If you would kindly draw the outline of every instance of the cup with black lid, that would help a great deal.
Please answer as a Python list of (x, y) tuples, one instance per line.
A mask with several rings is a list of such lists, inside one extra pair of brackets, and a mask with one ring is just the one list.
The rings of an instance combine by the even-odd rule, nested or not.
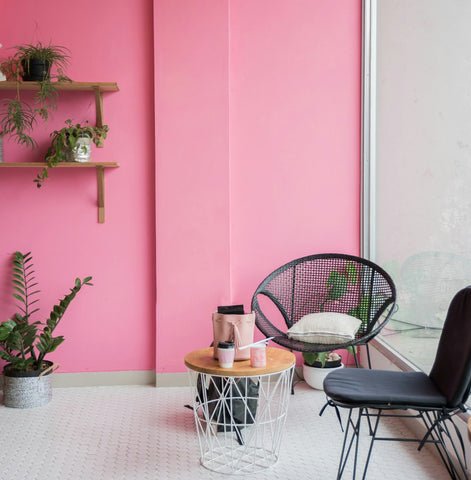
[(226, 341), (219, 342), (217, 347), (218, 349), (218, 356), (219, 364), (221, 368), (232, 368), (234, 360), (235, 352), (235, 346), (234, 342)]

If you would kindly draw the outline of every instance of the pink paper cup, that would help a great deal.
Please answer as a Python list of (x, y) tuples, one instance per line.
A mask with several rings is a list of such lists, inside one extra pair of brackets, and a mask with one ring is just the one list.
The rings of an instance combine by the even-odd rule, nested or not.
[(250, 354), (251, 367), (266, 367), (266, 346), (263, 342), (262, 344), (255, 345), (251, 347)]

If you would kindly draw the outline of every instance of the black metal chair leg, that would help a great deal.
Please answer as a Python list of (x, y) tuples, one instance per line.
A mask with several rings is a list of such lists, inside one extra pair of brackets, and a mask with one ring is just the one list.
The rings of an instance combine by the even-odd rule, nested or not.
[(368, 366), (370, 370), (372, 368), (370, 354), (369, 345), (368, 343), (364, 346), (366, 346), (367, 356), (368, 362)]
[(352, 416), (353, 410), (350, 410), (345, 431), (340, 458), (337, 476), (337, 480), (340, 480), (341, 478), (348, 459), (355, 433), (352, 433), (352, 438), (349, 445), (347, 449), (346, 449), (349, 432), (352, 427), (355, 431), (355, 427), (353, 425)]
[[(375, 425), (373, 430), (371, 434), (372, 438), (371, 438), (369, 450), (368, 452), (362, 479), (365, 480), (368, 467), (373, 447), (376, 437), (376, 435), (378, 428), (381, 416), (382, 411), (380, 409), (377, 414)], [(372, 431), (371, 430), (370, 417), (367, 409), (365, 409), (366, 414), (370, 428), (370, 432)]]
[(359, 365), (357, 353), (355, 347), (353, 350), (353, 354), (355, 362), (356, 368), (359, 368)]

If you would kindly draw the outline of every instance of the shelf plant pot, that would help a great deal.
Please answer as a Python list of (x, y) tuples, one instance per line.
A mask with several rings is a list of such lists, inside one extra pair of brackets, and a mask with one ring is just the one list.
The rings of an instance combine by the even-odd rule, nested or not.
[(92, 141), (91, 134), (86, 132), (78, 135), (76, 142), (74, 147), (69, 150), (66, 154), (66, 161), (76, 162), (83, 163), (91, 161), (91, 157)]
[[(344, 367), (344, 366), (341, 362), (340, 365), (336, 362), (326, 362), (323, 368), (320, 362), (317, 362), (312, 365), (303, 364), (303, 376), (307, 384), (313, 388), (319, 390), (323, 390), (323, 382), (325, 377), (331, 372)], [(335, 365), (329, 365), (329, 363), (333, 364)], [(319, 365), (317, 367), (316, 363)]]
[(3, 402), (6, 407), (17, 408), (32, 408), (42, 406), (50, 402), (52, 395), (52, 390), (51, 375), (53, 371), (53, 363), (49, 361), (43, 361), (43, 368), (35, 371), (19, 371), (13, 368), (11, 364), (4, 365), (3, 374)]
[(38, 58), (31, 58), (27, 60), (22, 60), (22, 66), (23, 70), (22, 77), (23, 81), (34, 81), (39, 82), (49, 80), (50, 78), (51, 63), (49, 61)]

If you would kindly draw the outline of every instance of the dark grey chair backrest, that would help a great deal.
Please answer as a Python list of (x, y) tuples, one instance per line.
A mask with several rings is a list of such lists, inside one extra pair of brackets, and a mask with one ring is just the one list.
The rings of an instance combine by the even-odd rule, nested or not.
[(464, 403), (468, 399), (471, 383), (471, 285), (457, 292), (451, 302), (441, 335), (434, 364), (429, 376), (447, 399), (447, 407), (454, 407)]

